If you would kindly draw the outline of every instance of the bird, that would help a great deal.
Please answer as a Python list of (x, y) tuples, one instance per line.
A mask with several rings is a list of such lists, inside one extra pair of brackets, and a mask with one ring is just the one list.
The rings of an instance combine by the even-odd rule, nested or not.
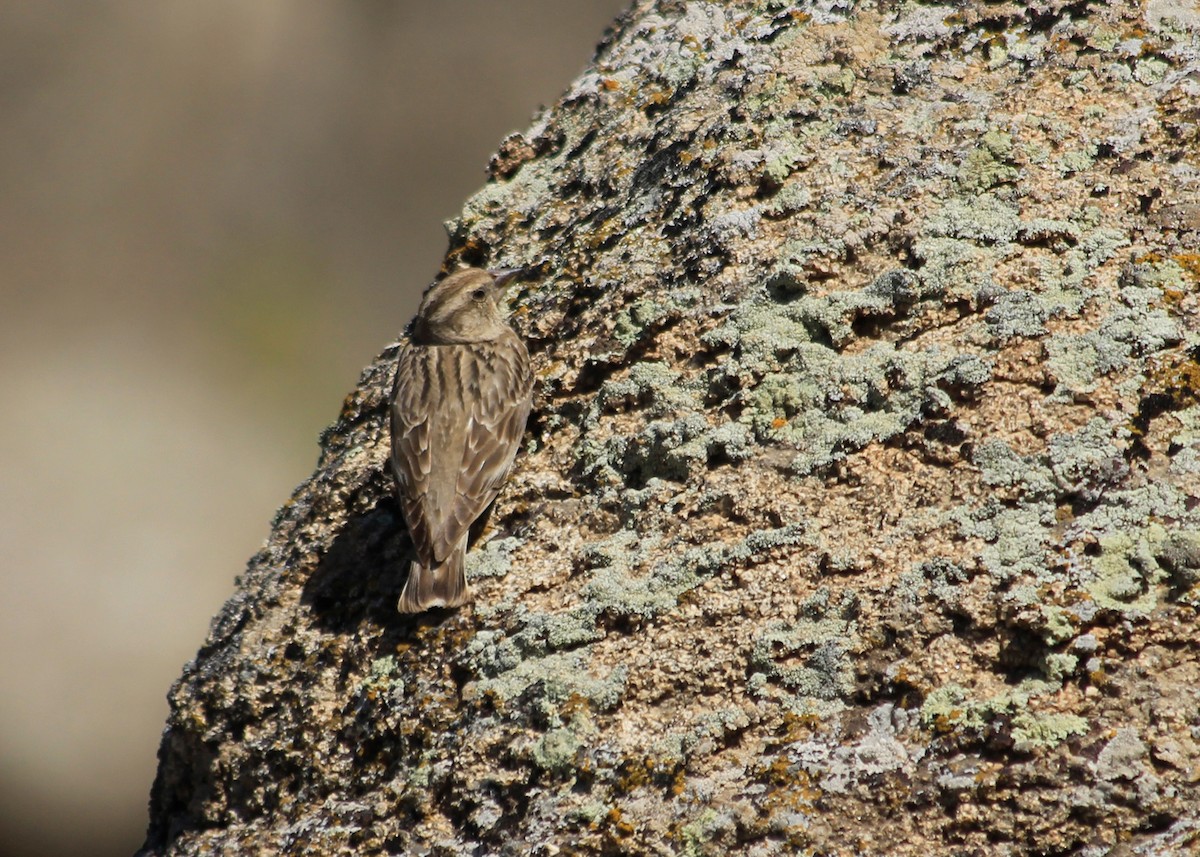
[(487, 270), (468, 267), (451, 274), (426, 292), (399, 353), (390, 404), (391, 462), (399, 502), (416, 553), (397, 606), (400, 613), (418, 613), (434, 607), (456, 607), (472, 600), (463, 567), (473, 524), (487, 512), (509, 474), (522, 438), (532, 403), (533, 378), (528, 351), (501, 311), (502, 290), (522, 269)]

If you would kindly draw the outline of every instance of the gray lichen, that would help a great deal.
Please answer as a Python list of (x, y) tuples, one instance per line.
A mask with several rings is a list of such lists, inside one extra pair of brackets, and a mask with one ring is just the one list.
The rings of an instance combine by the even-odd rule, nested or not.
[[(803, 702), (810, 700), (832, 701), (843, 698), (851, 691), (853, 684), (852, 660), (855, 648), (862, 648), (856, 641), (857, 600), (853, 593), (845, 592), (839, 605), (830, 605), (830, 591), (822, 588), (800, 607), (803, 618), (793, 624), (771, 623), (756, 637), (749, 659), (751, 666), (761, 670), (768, 680), (776, 682)], [(760, 693), (766, 693), (763, 683), (759, 680)]]

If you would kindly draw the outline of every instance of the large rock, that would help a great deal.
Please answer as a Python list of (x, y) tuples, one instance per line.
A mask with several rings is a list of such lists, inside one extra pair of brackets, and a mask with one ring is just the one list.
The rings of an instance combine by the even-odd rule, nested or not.
[(172, 694), (146, 849), (153, 854), (271, 853), (522, 854), (1102, 854), (1118, 844), (1144, 854), (1184, 853), (1200, 836), (1200, 665), (1198, 661), (1200, 429), (1200, 16), (1192, 3), (723, 3), (637, 2), (558, 104), (500, 147), (488, 182), (452, 224), (448, 263), (542, 264), (542, 277), (515, 296), (515, 321), (533, 352), (541, 387), (523, 452), (485, 538), (468, 559), (479, 599), (473, 609), (412, 619), (394, 613), (408, 547), (388, 476), (385, 408), (396, 347), (368, 368), (324, 438), (319, 468), (291, 499)]

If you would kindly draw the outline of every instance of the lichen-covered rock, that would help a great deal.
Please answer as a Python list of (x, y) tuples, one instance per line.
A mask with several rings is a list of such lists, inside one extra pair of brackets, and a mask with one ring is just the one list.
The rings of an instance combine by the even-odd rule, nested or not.
[(479, 599), (470, 610), (409, 618), (394, 612), (408, 545), (386, 473), (385, 401), (396, 348), (368, 368), (324, 438), (319, 468), (288, 503), (172, 695), (146, 849), (153, 854), (1108, 854), (1185, 854), (1200, 842), (1200, 46), (1200, 14), (1191, 3), (682, 2), (641, 0), (620, 20), (587, 70), (529, 130), (506, 140), (484, 187), (451, 225), (450, 263), (541, 264), (541, 277), (515, 295), (515, 319), (533, 352), (541, 387), (522, 456), (468, 565)]

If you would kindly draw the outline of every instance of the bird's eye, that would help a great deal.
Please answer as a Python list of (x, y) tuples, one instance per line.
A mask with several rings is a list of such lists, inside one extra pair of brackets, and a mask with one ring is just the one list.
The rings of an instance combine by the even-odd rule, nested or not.
[(485, 299), (487, 295), (487, 293), (485, 289), (480, 288), (475, 290), (471, 294), (472, 298), (477, 301), (481, 301)]

